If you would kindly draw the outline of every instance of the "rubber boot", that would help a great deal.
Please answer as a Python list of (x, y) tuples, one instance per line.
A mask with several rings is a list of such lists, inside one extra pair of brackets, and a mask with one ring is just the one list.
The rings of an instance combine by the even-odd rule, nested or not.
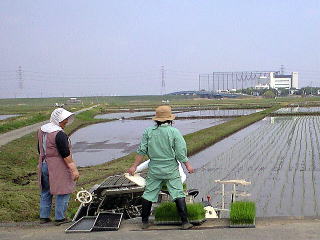
[(175, 201), (179, 216), (180, 216), (182, 223), (182, 229), (185, 230), (192, 228), (193, 226), (189, 221), (187, 217), (187, 209), (186, 205), (185, 198), (177, 198)]
[(143, 198), (142, 199), (142, 210), (141, 214), (142, 220), (142, 227), (140, 228), (145, 229), (146, 229), (150, 226), (149, 223), (149, 217), (151, 212), (152, 202), (147, 200)]

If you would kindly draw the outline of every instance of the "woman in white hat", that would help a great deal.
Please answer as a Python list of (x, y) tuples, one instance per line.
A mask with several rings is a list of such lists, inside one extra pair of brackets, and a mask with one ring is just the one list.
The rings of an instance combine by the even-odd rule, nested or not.
[(170, 195), (176, 204), (178, 212), (182, 221), (182, 229), (190, 229), (193, 225), (189, 223), (187, 216), (187, 212), (185, 199), (185, 195), (179, 171), (179, 165), (178, 161), (184, 164), (190, 174), (194, 172), (194, 171), (189, 162), (187, 156), (187, 150), (185, 141), (178, 129), (172, 127), (172, 121), (176, 116), (172, 114), (170, 106), (159, 106), (156, 110), (156, 116), (152, 118), (156, 122), (155, 126), (145, 129), (134, 163), (128, 171), (129, 174), (134, 175), (137, 169), (137, 166), (142, 162), (144, 154), (150, 158), (150, 162), (148, 166), (148, 172), (146, 180), (146, 186), (142, 198), (142, 228), (144, 229), (149, 226), (148, 221), (151, 210), (152, 202), (157, 202), (159, 193), (163, 184), (166, 184)]
[(55, 195), (55, 224), (58, 225), (67, 222), (65, 215), (69, 200), (71, 194), (74, 190), (75, 186), (75, 182), (79, 177), (79, 173), (71, 154), (69, 137), (65, 133), (63, 130), (67, 124), (72, 122), (74, 118), (74, 114), (62, 108), (58, 108), (53, 111), (51, 115), (50, 122), (42, 126), (38, 132), (38, 140), (39, 160), (38, 169), (39, 183), (41, 191), (40, 198), (40, 223), (46, 223), (51, 221), (50, 216), (52, 200), (53, 195)]

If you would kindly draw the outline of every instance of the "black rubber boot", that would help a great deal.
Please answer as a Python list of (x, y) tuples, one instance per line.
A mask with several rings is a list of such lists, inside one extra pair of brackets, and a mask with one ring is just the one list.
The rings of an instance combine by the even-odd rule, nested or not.
[(185, 230), (192, 228), (193, 226), (189, 221), (187, 217), (187, 209), (186, 205), (185, 198), (177, 198), (175, 201), (179, 216), (180, 216), (182, 223), (182, 229)]
[(142, 199), (142, 210), (141, 214), (142, 220), (142, 229), (147, 229), (149, 226), (149, 217), (151, 212), (152, 202), (147, 200), (143, 198)]

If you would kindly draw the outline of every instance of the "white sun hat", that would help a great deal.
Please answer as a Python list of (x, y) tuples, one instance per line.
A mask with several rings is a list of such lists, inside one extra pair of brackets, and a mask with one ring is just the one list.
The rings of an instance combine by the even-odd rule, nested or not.
[(52, 113), (50, 118), (50, 122), (55, 123), (53, 124), (59, 125), (59, 123), (68, 118), (68, 124), (72, 123), (74, 119), (74, 114), (62, 108), (56, 108)]
[(60, 127), (59, 123), (66, 119), (68, 119), (68, 123), (66, 124), (68, 125), (72, 123), (74, 119), (74, 113), (72, 113), (62, 108), (56, 108), (52, 113), (50, 118), (50, 122), (42, 126), (41, 129), (44, 132), (50, 133), (55, 131), (59, 131), (64, 130)]

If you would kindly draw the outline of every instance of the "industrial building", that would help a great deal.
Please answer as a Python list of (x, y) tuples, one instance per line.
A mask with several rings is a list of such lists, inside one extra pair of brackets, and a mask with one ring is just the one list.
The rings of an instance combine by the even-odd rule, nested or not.
[(293, 88), (298, 89), (298, 72), (292, 72), (292, 74), (290, 75), (279, 74), (275, 72), (270, 72), (269, 81), (270, 79), (269, 84), (271, 88), (278, 89), (280, 88), (291, 89)]
[(290, 74), (284, 74), (283, 68), (281, 71), (253, 71), (231, 72), (213, 72), (210, 74), (199, 74), (198, 83), (199, 81), (199, 87), (198, 91), (204, 91), (220, 93), (225, 91), (229, 92), (232, 90), (236, 90), (250, 88), (263, 89), (267, 89), (271, 88), (275, 89), (279, 89), (283, 88), (288, 89), (298, 89), (298, 72), (293, 72)]

